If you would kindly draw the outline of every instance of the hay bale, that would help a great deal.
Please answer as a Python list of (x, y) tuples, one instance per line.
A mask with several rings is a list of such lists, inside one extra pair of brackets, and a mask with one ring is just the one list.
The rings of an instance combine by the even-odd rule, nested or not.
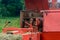
[(22, 36), (19, 34), (13, 35), (15, 34), (11, 35), (13, 34), (8, 34), (0, 33), (0, 40), (22, 40)]

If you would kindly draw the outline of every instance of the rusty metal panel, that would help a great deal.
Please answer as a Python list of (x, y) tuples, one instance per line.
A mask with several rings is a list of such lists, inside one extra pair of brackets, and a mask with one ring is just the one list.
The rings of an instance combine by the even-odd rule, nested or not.
[(46, 11), (44, 15), (44, 24), (43, 31), (46, 32), (55, 32), (53, 31), (57, 32), (58, 31), (59, 33), (60, 29), (60, 10), (49, 10), (51, 11)]
[(42, 10), (44, 9), (46, 9), (44, 10), (49, 9), (48, 4), (48, 0), (25, 0), (26, 9), (29, 10), (37, 10), (35, 9), (39, 10), (43, 9)]

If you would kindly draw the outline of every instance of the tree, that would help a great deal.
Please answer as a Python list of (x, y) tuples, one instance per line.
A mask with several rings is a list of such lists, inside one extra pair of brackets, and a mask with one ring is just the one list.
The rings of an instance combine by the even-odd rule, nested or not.
[(24, 0), (1, 0), (0, 3), (0, 9), (1, 7), (0, 11), (1, 9), (0, 14), (3, 16), (19, 16), (20, 12), (20, 10), (24, 9), (23, 8), (24, 2)]

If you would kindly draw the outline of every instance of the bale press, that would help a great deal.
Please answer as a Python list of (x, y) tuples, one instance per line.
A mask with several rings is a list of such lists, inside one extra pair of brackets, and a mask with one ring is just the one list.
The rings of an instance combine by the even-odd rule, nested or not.
[(21, 34), (22, 36), (22, 40), (60, 40), (60, 9), (58, 1), (60, 0), (24, 0), (25, 2), (25, 10), (21, 10), (20, 13), (20, 22), (21, 28), (10, 27), (8, 28), (3, 28), (3, 33), (12, 34), (12, 35), (15, 34)]

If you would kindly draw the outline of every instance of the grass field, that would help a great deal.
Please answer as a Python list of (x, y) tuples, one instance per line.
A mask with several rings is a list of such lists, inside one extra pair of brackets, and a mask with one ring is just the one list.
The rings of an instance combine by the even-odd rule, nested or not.
[(8, 25), (6, 26), (8, 27), (12, 26), (16, 27), (20, 27), (20, 18), (18, 17), (6, 17), (4, 18), (0, 18), (0, 32), (2, 32), (2, 28), (3, 29), (6, 22), (8, 21), (12, 22)]

